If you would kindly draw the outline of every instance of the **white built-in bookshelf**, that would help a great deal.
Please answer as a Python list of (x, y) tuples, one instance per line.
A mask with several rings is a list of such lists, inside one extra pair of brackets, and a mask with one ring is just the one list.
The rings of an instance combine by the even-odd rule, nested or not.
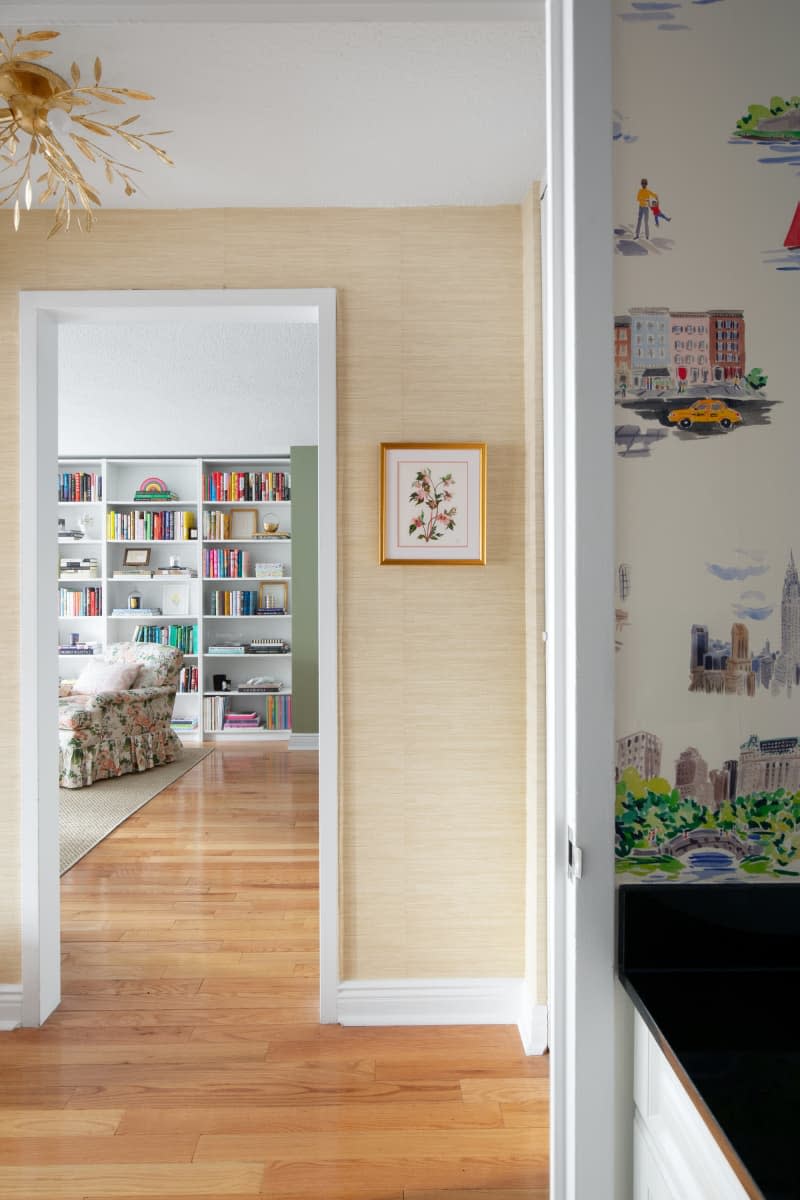
[[(187, 684), (197, 690), (178, 692), (173, 715), (182, 736), (210, 738), (288, 738), (291, 731), (291, 550), (290, 460), (286, 454), (248, 459), (198, 459), (59, 458), (59, 518), (67, 530), (78, 528), (85, 534), (78, 540), (59, 535), (59, 672), (61, 679), (77, 677), (89, 655), (68, 652), (71, 641), (93, 644), (94, 653), (101, 656), (107, 644), (137, 637), (176, 641), (183, 650)], [(176, 499), (136, 500), (135, 495), (145, 479), (162, 479)], [(62, 560), (94, 560), (96, 575), (62, 573)], [(280, 684), (279, 692), (246, 691), (248, 680), (263, 676)], [(126, 551), (139, 551), (146, 574), (132, 573), (125, 565)], [(193, 575), (158, 575), (177, 560), (177, 567)], [(256, 712), (260, 724), (253, 728), (236, 717)], [(82, 485), (85, 500), (62, 499)], [(266, 653), (254, 648), (269, 642), (279, 649)], [(131, 594), (138, 593), (138, 609), (129, 608)], [(265, 523), (278, 524), (275, 533), (264, 533)], [(91, 477), (102, 482), (92, 492)], [(221, 690), (222, 676), (230, 686)]]

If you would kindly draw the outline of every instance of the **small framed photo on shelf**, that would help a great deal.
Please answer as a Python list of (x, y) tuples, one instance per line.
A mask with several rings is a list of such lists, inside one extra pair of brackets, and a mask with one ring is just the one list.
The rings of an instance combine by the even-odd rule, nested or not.
[(188, 616), (190, 611), (190, 585), (185, 582), (171, 582), (163, 587), (162, 600), (162, 610), (164, 615), (175, 616)]
[(143, 548), (139, 547), (127, 547), (124, 552), (123, 565), (141, 567), (148, 566), (150, 562), (151, 552), (151, 548), (147, 547)]
[(487, 456), (485, 443), (422, 443), (381, 443), (379, 560), (381, 565), (467, 565), (482, 566), (486, 564), (486, 486)]
[(288, 583), (275, 579), (259, 583), (258, 596), (258, 605), (259, 611), (272, 612), (288, 612)]
[(231, 539), (251, 538), (255, 536), (258, 531), (258, 509), (239, 509), (231, 512), (230, 519), (230, 533)]

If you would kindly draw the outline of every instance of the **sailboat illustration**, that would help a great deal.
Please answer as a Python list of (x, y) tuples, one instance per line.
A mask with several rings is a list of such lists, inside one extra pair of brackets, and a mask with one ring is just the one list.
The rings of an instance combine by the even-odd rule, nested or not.
[(794, 215), (784, 242), (784, 247), (791, 249), (800, 249), (800, 204), (798, 202)]

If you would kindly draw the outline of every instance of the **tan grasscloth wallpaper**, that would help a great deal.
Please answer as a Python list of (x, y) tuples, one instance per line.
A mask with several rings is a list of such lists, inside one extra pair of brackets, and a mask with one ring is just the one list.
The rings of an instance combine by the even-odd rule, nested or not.
[[(524, 457), (521, 209), (510, 207), (373, 210), (233, 210), (105, 213), (89, 238), (76, 233), (46, 241), (48, 215), (26, 215), (16, 236), (7, 217), (0, 225), (0, 449), (4, 495), (0, 510), (0, 635), (6, 684), (0, 693), (0, 730), (4, 783), (0, 807), (0, 983), (19, 980), (18, 745), (18, 512), (25, 489), (18, 476), (18, 294), (19, 290), (322, 287), (338, 289), (338, 425), (339, 445), (342, 941), (344, 978), (518, 976), (524, 973), (525, 800), (526, 774), (525, 734)], [(485, 440), (489, 445), (488, 562), (486, 569), (377, 566), (378, 443), (401, 440)]]

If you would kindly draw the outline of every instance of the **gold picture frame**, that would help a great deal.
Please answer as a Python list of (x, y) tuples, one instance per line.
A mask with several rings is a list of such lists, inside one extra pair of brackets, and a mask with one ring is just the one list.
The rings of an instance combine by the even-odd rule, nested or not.
[[(259, 582), (258, 595), (258, 605), (259, 609), (282, 607), (284, 612), (288, 614), (288, 583), (277, 578), (273, 578)], [(271, 602), (279, 592), (283, 600), (280, 606)]]
[(258, 531), (258, 510), (254, 508), (243, 508), (230, 511), (230, 538), (234, 540), (255, 537)]
[(381, 565), (486, 566), (487, 448), (485, 443), (465, 442), (394, 442), (380, 444), (380, 512), (379, 561)]

